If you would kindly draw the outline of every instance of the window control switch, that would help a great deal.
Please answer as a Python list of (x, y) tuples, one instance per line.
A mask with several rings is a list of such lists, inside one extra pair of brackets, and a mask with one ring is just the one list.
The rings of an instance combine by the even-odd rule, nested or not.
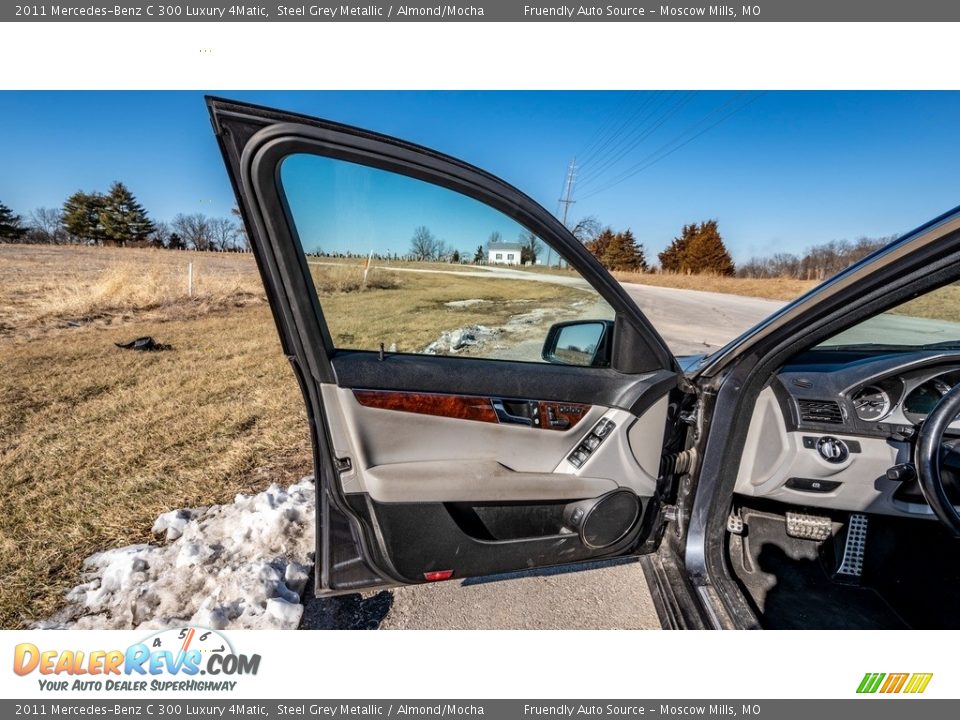
[(615, 423), (606, 419), (601, 419), (593, 429), (593, 434), (599, 438), (602, 439), (609, 435), (615, 427)]

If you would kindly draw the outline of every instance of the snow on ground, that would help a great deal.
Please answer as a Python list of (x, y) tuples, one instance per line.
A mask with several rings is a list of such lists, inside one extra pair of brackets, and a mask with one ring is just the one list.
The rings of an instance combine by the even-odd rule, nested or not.
[(484, 344), (487, 339), (499, 335), (501, 329), (478, 325), (472, 325), (448, 331), (443, 331), (438, 339), (430, 344), (423, 350), (423, 354), (432, 355), (454, 353), (471, 346)]
[(187, 624), (217, 629), (295, 629), (299, 624), (303, 611), (300, 599), (314, 562), (315, 494), (313, 479), (308, 477), (286, 489), (274, 485), (254, 496), (238, 495), (232, 504), (177, 510), (160, 515), (152, 531), (166, 536), (166, 544), (137, 544), (94, 554), (85, 560), (84, 583), (67, 592), (67, 606), (51, 619), (37, 624), (40, 628), (117, 629), (180, 627)]

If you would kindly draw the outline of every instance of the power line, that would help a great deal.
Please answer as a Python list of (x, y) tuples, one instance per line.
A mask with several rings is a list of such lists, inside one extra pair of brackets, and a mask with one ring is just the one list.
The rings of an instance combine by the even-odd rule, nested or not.
[(656, 117), (652, 118), (653, 122), (636, 135), (629, 144), (623, 144), (615, 155), (609, 156), (602, 164), (591, 169), (582, 180), (582, 185), (588, 185), (602, 178), (604, 172), (616, 166), (620, 161), (631, 153), (643, 142), (658, 130), (692, 100), (695, 93), (690, 92), (683, 95)]
[[(633, 120), (643, 113), (653, 102), (661, 97), (662, 93), (658, 91), (648, 94), (642, 103), (633, 112), (626, 116), (619, 125), (612, 124), (608, 133), (603, 142), (598, 144), (595, 149), (580, 155), (583, 159), (581, 163), (581, 168), (585, 168), (598, 159), (603, 157), (606, 150), (630, 125)], [(642, 121), (647, 120), (645, 115)]]
[(597, 148), (600, 142), (606, 138), (616, 125), (622, 112), (626, 109), (629, 103), (629, 96), (623, 99), (617, 106), (616, 109), (608, 113), (605, 120), (594, 136), (590, 143), (575, 154), (578, 157), (584, 158), (584, 162), (589, 162), (591, 155)]
[[(646, 156), (632, 167), (628, 168), (605, 185), (580, 198), (585, 199), (595, 196), (610, 189), (616, 185), (645, 170), (676, 152), (752, 104), (766, 93), (762, 92), (754, 95), (741, 104), (689, 137), (675, 144), (704, 122), (711, 115), (715, 114), (719, 108), (713, 111), (678, 136)], [(730, 105), (730, 100), (724, 106)]]

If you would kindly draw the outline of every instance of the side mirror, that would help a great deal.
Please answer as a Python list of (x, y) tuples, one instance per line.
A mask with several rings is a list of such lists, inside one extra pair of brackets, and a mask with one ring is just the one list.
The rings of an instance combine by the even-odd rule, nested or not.
[(554, 324), (550, 329), (543, 346), (542, 357), (546, 362), (557, 364), (594, 367), (610, 367), (614, 322), (607, 320), (579, 320)]

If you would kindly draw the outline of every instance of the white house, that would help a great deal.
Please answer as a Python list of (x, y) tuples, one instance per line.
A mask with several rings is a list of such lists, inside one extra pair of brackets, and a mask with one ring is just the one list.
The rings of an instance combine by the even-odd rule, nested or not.
[(517, 265), (521, 264), (521, 255), (522, 245), (518, 243), (501, 243), (490, 243), (488, 247), (488, 264), (496, 264)]

